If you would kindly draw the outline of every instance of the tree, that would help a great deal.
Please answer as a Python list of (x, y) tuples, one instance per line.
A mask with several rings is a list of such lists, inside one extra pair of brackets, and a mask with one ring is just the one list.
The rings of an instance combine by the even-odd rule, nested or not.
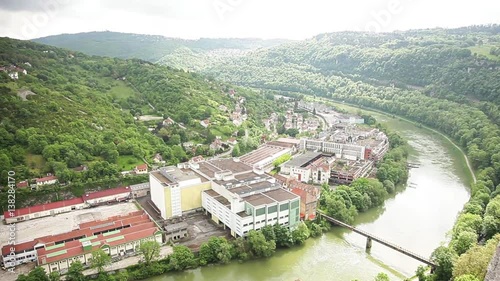
[(140, 252), (143, 256), (144, 261), (146, 265), (148, 265), (153, 261), (157, 259), (160, 255), (160, 244), (156, 241), (147, 241), (141, 243), (139, 249)]
[(232, 256), (231, 251), (232, 253), (231, 244), (223, 237), (212, 237), (207, 242), (202, 244), (200, 248), (199, 258), (200, 260), (200, 264), (204, 265), (210, 263), (227, 263), (231, 260)]
[(240, 148), (239, 144), (235, 144), (237, 145), (234, 145), (231, 155), (234, 157), (240, 156), (241, 152), (240, 153)]
[(453, 265), (457, 258), (457, 256), (455, 252), (449, 248), (444, 246), (441, 246), (434, 250), (431, 256), (431, 261), (436, 264), (436, 268), (434, 274), (436, 280), (440, 280), (447, 281), (451, 279), (453, 270)]
[(44, 268), (40, 267), (36, 267), (34, 270), (30, 271), (28, 275), (20, 274), (17, 279), (17, 281), (50, 281), (50, 280), (46, 273)]
[(453, 271), (453, 277), (457, 277), (468, 274), (472, 275), (476, 277), (480, 280), (483, 280), (486, 273), (488, 265), (492, 257), (495, 252), (497, 246), (500, 241), (500, 233), (491, 238), (484, 246), (477, 245), (471, 248), (466, 252), (459, 257), (456, 262)]
[(480, 279), (479, 279), (473, 275), (468, 274), (466, 275), (462, 275), (454, 279), (454, 281), (480, 281)]
[(268, 241), (267, 242), (262, 232), (257, 231), (253, 230), (250, 230), (247, 237), (252, 253), (257, 257), (270, 257), (275, 251), (276, 247), (276, 243), (274, 240)]
[(294, 137), (299, 134), (299, 130), (294, 128), (290, 128), (286, 130), (285, 133), (286, 134), (290, 136), (290, 137)]
[(174, 247), (173, 252), (169, 257), (169, 265), (175, 270), (182, 270), (196, 266), (196, 261), (193, 252), (187, 247), (183, 245), (179, 245)]
[(48, 276), (49, 280), (52, 281), (60, 281), (61, 278), (59, 272), (51, 272)]
[(92, 257), (90, 260), (90, 267), (96, 269), (97, 269), (98, 273), (102, 273), (104, 272), (104, 268), (110, 264), (111, 264), (111, 258), (105, 251), (101, 249), (95, 250), (97, 251), (92, 252)]
[(276, 236), (276, 246), (281, 247), (289, 247), (293, 246), (294, 242), (294, 240), (292, 236), (292, 234), (289, 228), (281, 225), (279, 224), (275, 224), (274, 227), (274, 232)]
[(121, 270), (118, 272), (113, 276), (115, 281), (127, 281), (129, 279), (129, 275), (127, 270), (125, 269), (126, 270)]
[(378, 273), (375, 279), (375, 281), (388, 281), (390, 280), (387, 274), (383, 273)]
[(464, 253), (470, 248), (476, 244), (478, 239), (478, 235), (476, 233), (469, 231), (463, 231), (458, 235), (457, 239), (453, 240), (451, 244), (453, 248), (458, 255), (462, 255)]
[(82, 272), (84, 271), (83, 264), (78, 260), (73, 262), (72, 262), (68, 270), (68, 272), (66, 276), (66, 280), (69, 281), (85, 281), (85, 277)]
[(295, 244), (302, 244), (309, 238), (310, 234), (310, 232), (307, 226), (304, 222), (300, 222), (296, 229), (292, 232), (292, 236)]
[(426, 281), (427, 279), (427, 275), (425, 274), (426, 270), (427, 269), (423, 266), (419, 266), (416, 271), (416, 275), (418, 279), (418, 281)]
[(274, 231), (274, 227), (271, 225), (267, 225), (260, 229), (260, 230), (264, 236), (267, 241), (276, 240), (276, 235)]

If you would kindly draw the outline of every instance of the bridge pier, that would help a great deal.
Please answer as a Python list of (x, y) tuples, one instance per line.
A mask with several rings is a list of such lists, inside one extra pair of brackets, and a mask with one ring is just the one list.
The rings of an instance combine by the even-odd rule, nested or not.
[(368, 237), (367, 238), (366, 245), (366, 249), (364, 250), (369, 251), (372, 247), (372, 238)]

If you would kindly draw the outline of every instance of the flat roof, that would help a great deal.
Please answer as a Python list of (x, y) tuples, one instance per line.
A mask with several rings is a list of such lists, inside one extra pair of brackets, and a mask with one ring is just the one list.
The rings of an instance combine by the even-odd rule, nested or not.
[(279, 146), (264, 144), (257, 149), (244, 155), (244, 156), (240, 157), (241, 161), (250, 165), (253, 165), (267, 158), (271, 157), (280, 152), (284, 150), (290, 150), (290, 148)]
[(262, 194), (256, 194), (244, 198), (244, 200), (255, 207), (267, 204), (272, 204), (276, 203), (276, 201)]
[(234, 173), (239, 173), (247, 171), (252, 171), (253, 169), (252, 167), (242, 162), (236, 161), (235, 162), (233, 158), (230, 158), (226, 159), (217, 159), (206, 161), (208, 162), (214, 166), (221, 170), (228, 170)]
[(188, 224), (185, 222), (178, 222), (180, 223), (172, 224), (165, 226), (165, 231), (170, 232), (172, 232), (180, 230), (186, 229), (188, 228)]
[(292, 159), (284, 164), (284, 166), (297, 167), (302, 167), (306, 165), (310, 162), (321, 156), (323, 154), (320, 152), (307, 151), (304, 153), (296, 156)]
[(291, 200), (299, 198), (299, 196), (292, 193), (284, 189), (280, 188), (279, 189), (271, 190), (263, 193), (263, 194), (272, 198), (277, 201), (281, 202), (284, 201)]
[(204, 192), (209, 196), (216, 200), (223, 205), (229, 208), (231, 204), (230, 203), (227, 199), (215, 191), (211, 189), (209, 190), (202, 191)]
[(197, 174), (192, 171), (190, 171), (182, 170), (175, 166), (167, 166), (169, 167), (164, 167), (157, 171), (151, 173), (153, 176), (161, 182), (168, 185), (171, 184), (176, 184), (180, 182), (195, 179), (201, 179)]

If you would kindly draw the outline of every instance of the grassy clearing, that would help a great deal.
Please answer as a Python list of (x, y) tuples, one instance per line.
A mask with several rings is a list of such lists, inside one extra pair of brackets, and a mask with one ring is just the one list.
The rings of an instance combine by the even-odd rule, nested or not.
[(113, 96), (113, 98), (123, 100), (127, 99), (128, 97), (135, 96), (135, 93), (133, 89), (127, 86), (125, 82), (121, 81), (115, 81), (115, 86), (111, 88), (108, 92), (109, 94)]
[(487, 57), (487, 58), (492, 60), (496, 60), (500, 61), (500, 57), (499, 56), (491, 55), (490, 52), (491, 48), (496, 46), (488, 45), (484, 45), (480, 46), (475, 46), (467, 48), (473, 53), (475, 53), (479, 55)]
[(118, 168), (123, 171), (127, 171), (131, 170), (136, 166), (144, 163), (143, 160), (139, 159), (134, 156), (130, 155), (125, 155), (123, 156), (119, 156), (117, 162)]
[(32, 172), (37, 173), (41, 172), (44, 169), (46, 162), (43, 157), (42, 155), (27, 154), (25, 158), (26, 158), (26, 164), (30, 169)]

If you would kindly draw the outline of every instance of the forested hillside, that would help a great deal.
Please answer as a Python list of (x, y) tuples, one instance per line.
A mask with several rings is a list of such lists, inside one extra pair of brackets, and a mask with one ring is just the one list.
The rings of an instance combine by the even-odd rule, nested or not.
[(279, 39), (273, 40), (266, 40), (249, 38), (243, 39), (217, 39), (203, 38), (196, 40), (188, 40), (151, 35), (146, 35), (112, 32), (107, 31), (105, 32), (93, 32), (73, 34), (65, 34), (46, 37), (35, 39), (33, 41), (45, 44), (83, 52), (90, 55), (95, 55), (122, 58), (136, 58), (146, 60), (152, 62), (159, 62), (180, 69), (199, 70), (209, 61), (215, 63), (220, 58), (235, 55), (240, 55), (245, 52), (251, 50), (270, 47), (278, 45), (288, 41)]
[(473, 105), (481, 109), (496, 123), (500, 123), (500, 111), (498, 107), (500, 103), (500, 57), (497, 51), (500, 46), (500, 26), (495, 25), (486, 27), (473, 27), (450, 30), (426, 30), (381, 34), (345, 32), (319, 35), (309, 40), (281, 45), (277, 47), (253, 52), (243, 57), (230, 58), (226, 61), (208, 67), (204, 72), (232, 82), (255, 87), (312, 94), (326, 94), (335, 92), (336, 86), (329, 81), (332, 77), (342, 77), (354, 81), (362, 81), (373, 85), (392, 86), (403, 89), (417, 90), (430, 97), (436, 97)]
[[(245, 107), (249, 119), (237, 128), (229, 119), (229, 112), (219, 109), (223, 105), (232, 111), (237, 101), (228, 95), (229, 85), (197, 77), (197, 75), (156, 65), (140, 60), (126, 60), (88, 56), (84, 54), (30, 42), (0, 38), (0, 66), (6, 67), (7, 71), (0, 71), (0, 184), (6, 184), (8, 171), (14, 170), (18, 181), (43, 176), (47, 173), (54, 173), (63, 182), (90, 182), (106, 178), (111, 180), (116, 178), (121, 170), (129, 170), (145, 160), (151, 162), (152, 157), (158, 153), (170, 164), (185, 160), (195, 152), (183, 150), (179, 143), (188, 141), (207, 145), (217, 135), (225, 138), (248, 127), (250, 137), (260, 134), (260, 116), (272, 112), (276, 107), (274, 101), (266, 100), (254, 92), (237, 89), (237, 96), (246, 98)], [(157, 124), (168, 117), (180, 124), (159, 131), (160, 138), (149, 131), (148, 126), (157, 131)], [(8, 75), (13, 66), (17, 67), (19, 79), (11, 79)], [(209, 117), (212, 124), (208, 129), (203, 128), (199, 122)], [(90, 169), (81, 174), (72, 169), (84, 164)], [(149, 115), (157, 117), (156, 121), (139, 121)], [(26, 69), (27, 75), (21, 72)]]

